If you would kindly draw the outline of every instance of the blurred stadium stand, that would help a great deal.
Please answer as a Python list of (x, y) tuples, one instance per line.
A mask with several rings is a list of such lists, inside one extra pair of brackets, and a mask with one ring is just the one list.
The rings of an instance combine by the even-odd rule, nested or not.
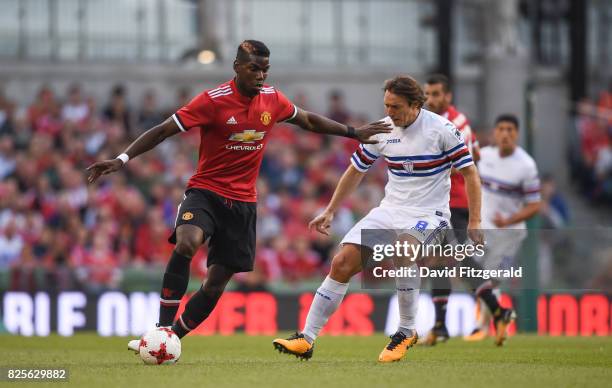
[[(505, 111), (517, 112), (525, 123), (523, 140), (544, 173), (550, 176), (543, 219), (548, 227), (563, 230), (573, 227), (608, 227), (601, 238), (585, 247), (570, 231), (561, 239), (544, 241), (542, 282), (558, 286), (612, 284), (612, 253), (601, 248), (610, 247), (609, 218), (612, 193), (612, 38), (612, 2), (602, 0), (506, 1), (511, 6), (496, 8), (497, 0), (236, 0), (222, 1), (146, 0), (114, 1), (92, 0), (0, 0), (0, 289), (24, 290), (81, 288), (94, 292), (106, 289), (158, 289), (159, 274), (172, 248), (166, 241), (186, 180), (195, 169), (197, 134), (191, 133), (169, 140), (155, 150), (130, 162), (125, 171), (88, 188), (82, 170), (94, 160), (116, 156), (141, 132), (168, 116), (196, 93), (232, 77), (231, 63), (237, 43), (246, 37), (264, 40), (272, 50), (270, 80), (301, 106), (356, 125), (382, 116), (382, 81), (401, 71), (422, 79), (431, 71), (446, 70), (454, 80), (456, 104), (469, 115), (484, 145), (494, 116)], [(386, 179), (384, 167), (372, 171), (358, 192), (337, 216), (331, 240), (307, 233), (304, 225), (327, 202), (355, 146), (351, 140), (320, 137), (279, 125), (268, 146), (259, 183), (259, 243), (256, 272), (241, 277), (242, 288), (296, 286), (309, 279), (321, 280), (338, 237), (380, 200)], [(193, 262), (194, 278), (205, 274), (205, 250)], [(197, 61), (202, 49), (214, 52), (216, 60), (206, 65)], [(578, 255), (586, 271), (577, 280), (571, 255)], [(551, 274), (551, 262), (564, 263)]]

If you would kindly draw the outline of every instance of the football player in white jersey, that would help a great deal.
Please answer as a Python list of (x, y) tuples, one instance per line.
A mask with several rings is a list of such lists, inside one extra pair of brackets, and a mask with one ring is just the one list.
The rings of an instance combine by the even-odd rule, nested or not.
[[(500, 269), (511, 265), (527, 234), (525, 221), (537, 214), (540, 208), (540, 184), (536, 163), (524, 149), (517, 145), (519, 134), (519, 122), (516, 116), (509, 114), (503, 114), (496, 119), (494, 131), (495, 145), (482, 148), (478, 165), (483, 191), (482, 224), (487, 244), (485, 255), (476, 259), (483, 269)], [(482, 297), (483, 293), (488, 294), (495, 282), (488, 280), (475, 287), (479, 305), (476, 327), (471, 335), (466, 337), (465, 340), (476, 341), (486, 338), (492, 312), (496, 311), (495, 303), (488, 302)], [(496, 345), (502, 345), (505, 338), (505, 327), (496, 327)]]
[[(470, 216), (468, 232), (472, 240), (478, 243), (483, 241), (480, 223), (481, 189), (478, 173), (461, 134), (451, 122), (440, 116), (422, 109), (425, 99), (424, 93), (417, 81), (407, 76), (398, 76), (385, 82), (384, 104), (387, 116), (384, 121), (393, 124), (391, 133), (374, 136), (378, 143), (359, 146), (358, 150), (352, 155), (351, 163), (340, 180), (332, 198), (324, 212), (311, 221), (309, 226), (326, 235), (334, 215), (343, 201), (353, 192), (374, 162), (382, 156), (388, 164), (388, 182), (385, 189), (385, 196), (378, 207), (374, 208), (349, 231), (343, 239), (339, 253), (333, 258), (330, 273), (316, 292), (302, 332), (285, 339), (277, 339), (272, 342), (277, 350), (307, 359), (312, 356), (314, 341), (330, 316), (336, 311), (347, 291), (350, 279), (362, 269), (361, 249), (366, 248), (370, 254), (374, 244), (381, 241), (362, 240), (362, 230), (392, 231), (394, 240), (416, 245), (440, 242), (449, 223), (450, 167), (460, 170), (465, 179), (469, 200)], [(415, 319), (418, 301), (418, 277), (395, 277), (396, 282), (400, 316), (399, 328), (378, 357), (381, 362), (399, 361), (416, 341)]]

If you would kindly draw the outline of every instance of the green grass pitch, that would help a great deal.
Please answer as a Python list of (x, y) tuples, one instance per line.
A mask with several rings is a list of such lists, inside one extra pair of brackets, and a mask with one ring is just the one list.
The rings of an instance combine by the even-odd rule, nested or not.
[(43, 338), (0, 336), (0, 366), (5, 367), (68, 367), (70, 375), (68, 383), (14, 383), (0, 382), (0, 386), (34, 387), (52, 386), (105, 387), (277, 387), (388, 387), (511, 387), (515, 388), (538, 387), (610, 387), (612, 379), (612, 337), (569, 338), (565, 337), (541, 337), (522, 335), (511, 338), (503, 348), (495, 348), (491, 341), (476, 343), (465, 343), (458, 338), (432, 348), (412, 347), (401, 362), (390, 364), (380, 364), (375, 360), (388, 339), (381, 334), (369, 337), (339, 337), (323, 336), (317, 342), (313, 358), (309, 361), (299, 361), (295, 357), (277, 353), (271, 345), (272, 337), (251, 337), (242, 335), (183, 338), (183, 353), (179, 362), (170, 366), (145, 366), (136, 355), (126, 351), (127, 338), (105, 338), (92, 334), (80, 334), (69, 338), (54, 336)]

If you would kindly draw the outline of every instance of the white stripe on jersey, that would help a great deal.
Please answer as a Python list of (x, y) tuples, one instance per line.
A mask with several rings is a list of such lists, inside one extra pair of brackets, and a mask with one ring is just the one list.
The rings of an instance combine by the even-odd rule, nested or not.
[(180, 299), (176, 300), (172, 300), (160, 298), (159, 301), (165, 304), (172, 304), (179, 305), (181, 301)]
[(228, 93), (232, 93), (232, 91), (231, 87), (227, 86), (226, 88), (219, 88), (209, 92), (208, 93), (211, 98), (214, 97)]
[(218, 92), (229, 90), (231, 90), (231, 86), (230, 85), (226, 85), (226, 86), (219, 87), (211, 90), (209, 91), (208, 92), (209, 96), (211, 94), (214, 94)]
[(181, 207), (182, 203), (186, 198), (186, 194), (184, 194), (183, 197), (183, 201), (181, 201), (177, 207), (177, 213), (175, 218), (174, 227), (176, 228)]
[(214, 99), (222, 96), (234, 94), (233, 93), (230, 89), (229, 91), (223, 92), (218, 93), (214, 95), (210, 95), (211, 99)]
[(182, 132), (186, 132), (186, 130), (182, 125), (180, 122), (180, 121), (176, 115), (177, 114), (173, 114), (172, 117), (175, 122), (179, 128)]
[(288, 121), (294, 119), (297, 115), (298, 112), (297, 107), (296, 105), (293, 105), (294, 110), (291, 116), (283, 120), (283, 122)]
[(260, 93), (265, 94), (272, 94), (276, 93), (274, 87), (263, 87), (260, 92)]
[(473, 164), (474, 163), (470, 152), (469, 154), (462, 157), (452, 163), (452, 167), (456, 169), (461, 169), (468, 166)]
[(231, 92), (233, 91), (230, 89), (222, 89), (224, 90), (219, 90), (214, 92), (210, 92), (208, 93), (210, 97), (213, 97), (224, 93)]
[(210, 90), (210, 92), (214, 92), (222, 89), (231, 88), (231, 85), (227, 84), (227, 85), (220, 86), (216, 88)]

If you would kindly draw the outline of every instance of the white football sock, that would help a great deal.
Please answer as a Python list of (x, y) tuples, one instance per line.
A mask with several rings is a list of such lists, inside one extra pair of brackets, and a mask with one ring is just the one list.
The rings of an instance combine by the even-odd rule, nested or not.
[(400, 277), (396, 278), (397, 297), (399, 308), (400, 321), (398, 330), (403, 332), (407, 335), (412, 335), (412, 333), (416, 327), (416, 317), (418, 309), (418, 302), (420, 282), (420, 278)]
[(320, 331), (327, 322), (330, 316), (336, 311), (348, 289), (348, 283), (341, 283), (334, 280), (327, 276), (316, 292), (307, 316), (305, 326), (302, 332), (309, 342), (313, 342), (317, 337)]

